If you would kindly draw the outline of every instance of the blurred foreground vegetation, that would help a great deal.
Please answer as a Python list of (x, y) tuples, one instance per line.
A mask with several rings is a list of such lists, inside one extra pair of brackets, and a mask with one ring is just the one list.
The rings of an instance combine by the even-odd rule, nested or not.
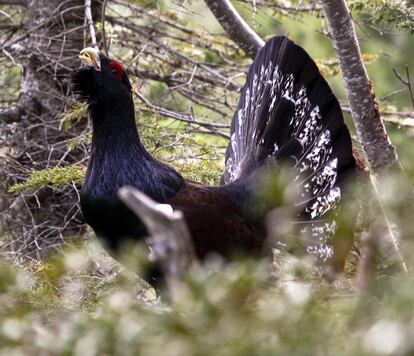
[(3, 264), (0, 268), (0, 298), (2, 306), (0, 313), (0, 353), (6, 355), (244, 355), (408, 355), (414, 353), (413, 274), (398, 274), (377, 280), (371, 294), (357, 294), (350, 279), (343, 277), (332, 286), (318, 281), (307, 275), (305, 262), (284, 255), (285, 280), (276, 285), (267, 279), (266, 264), (255, 261), (241, 261), (226, 265), (214, 260), (201, 269), (190, 272), (181, 286), (175, 300), (167, 305), (151, 302), (151, 296), (138, 293), (142, 285), (131, 276), (123, 274), (90, 275), (91, 261), (84, 249), (69, 248), (62, 256), (45, 262), (33, 273), (28, 270), (17, 270)]

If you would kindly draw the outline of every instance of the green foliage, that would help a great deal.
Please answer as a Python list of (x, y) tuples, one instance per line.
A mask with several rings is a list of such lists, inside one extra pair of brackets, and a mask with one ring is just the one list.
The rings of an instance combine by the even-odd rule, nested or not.
[(348, 3), (351, 9), (356, 12), (360, 13), (369, 17), (370, 21), (376, 24), (389, 24), (407, 31), (410, 33), (414, 33), (414, 7), (411, 0), (350, 0)]
[(72, 151), (73, 150), (77, 148), (79, 148), (83, 146), (87, 146), (89, 147), (92, 141), (92, 135), (90, 132), (89, 134), (77, 136), (77, 137), (68, 140), (66, 145), (68, 149)]
[(316, 63), (320, 71), (324, 77), (329, 77), (338, 75), (340, 73), (339, 60), (335, 58), (330, 58), (328, 59), (322, 59), (316, 60)]
[(87, 107), (86, 103), (76, 103), (70, 108), (63, 113), (62, 113), (59, 124), (59, 128), (62, 129), (66, 130), (72, 127), (73, 125), (82, 120), (87, 116)]
[[(17, 100), (19, 93), (18, 91), (21, 74), (21, 68), (15, 64), (4, 61), (3, 62), (0, 57), (0, 64), (3, 69), (0, 73), (0, 99), (5, 98), (7, 99), (11, 99), (15, 98)], [(0, 100), (0, 107), (4, 105), (10, 105), (10, 103), (3, 104)]]
[(156, 9), (160, 9), (164, 10), (166, 6), (165, 5), (165, 1), (161, 0), (132, 0), (131, 3), (135, 3), (149, 8)]
[[(190, 135), (177, 133), (176, 121), (154, 118), (150, 112), (140, 111), (138, 126), (142, 140), (146, 148), (158, 158), (171, 165), (187, 179), (211, 185), (218, 184), (224, 170), (222, 160), (226, 141), (218, 138), (206, 138), (202, 135)], [(56, 167), (39, 171), (33, 173), (23, 182), (15, 184), (8, 189), (12, 193), (33, 192), (42, 187), (62, 188), (71, 184), (81, 185), (87, 168), (75, 165), (74, 166)], [(69, 125), (83, 117), (85, 108), (82, 104), (70, 110), (68, 114), (63, 115), (65, 122), (64, 126)], [(81, 143), (89, 143), (91, 137), (87, 135), (69, 141), (68, 146), (71, 150)]]
[(208, 160), (197, 161), (199, 162), (189, 163), (182, 163), (184, 164), (177, 163), (173, 164), (174, 168), (182, 174), (186, 179), (205, 184), (210, 185), (218, 185), (223, 171), (219, 170), (217, 162)]
[(65, 167), (56, 167), (35, 172), (24, 182), (15, 184), (9, 188), (9, 192), (14, 193), (18, 193), (22, 192), (27, 191), (33, 192), (42, 187), (49, 186), (56, 188), (61, 188), (66, 186), (70, 184), (74, 184), (78, 185), (82, 182), (85, 175), (85, 168), (78, 166), (69, 166)]
[(146, 148), (158, 158), (172, 166), (187, 179), (210, 185), (215, 185), (219, 183), (220, 178), (224, 171), (223, 162), (223, 154), (227, 143), (224, 139), (205, 136), (201, 135), (181, 133), (179, 129), (179, 123), (167, 119), (154, 118), (151, 113), (140, 111), (140, 115), (138, 115), (138, 125), (141, 138)]
[[(319, 59), (315, 61), (320, 71), (324, 77), (331, 77), (340, 74), (340, 70), (339, 61), (337, 58), (327, 58), (323, 59)], [(363, 53), (362, 56), (363, 62), (364, 60), (365, 65), (367, 65), (371, 64), (377, 60), (378, 56), (374, 54), (367, 53)]]

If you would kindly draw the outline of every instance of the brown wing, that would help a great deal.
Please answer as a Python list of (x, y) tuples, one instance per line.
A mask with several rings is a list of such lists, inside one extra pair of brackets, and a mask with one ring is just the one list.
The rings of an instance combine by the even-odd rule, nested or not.
[(183, 188), (179, 191), (177, 195), (167, 201), (175, 209), (181, 210), (185, 216), (186, 222), (189, 228), (197, 255), (201, 259), (214, 252), (226, 257), (239, 253), (256, 256), (263, 252), (264, 234), (261, 228), (253, 225), (246, 220), (239, 208), (216, 188), (204, 186), (193, 182), (186, 182)]

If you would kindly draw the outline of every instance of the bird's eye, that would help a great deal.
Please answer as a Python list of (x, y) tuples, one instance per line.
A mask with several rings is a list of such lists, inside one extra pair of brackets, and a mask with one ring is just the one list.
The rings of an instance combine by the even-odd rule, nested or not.
[(114, 61), (112, 61), (108, 66), (112, 73), (120, 80), (122, 80), (123, 72), (123, 67), (121, 63)]

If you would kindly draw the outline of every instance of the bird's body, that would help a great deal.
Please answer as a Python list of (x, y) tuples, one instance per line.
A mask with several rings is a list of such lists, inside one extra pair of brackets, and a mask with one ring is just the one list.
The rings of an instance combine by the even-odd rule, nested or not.
[[(210, 187), (193, 182), (185, 181), (174, 196), (158, 201), (170, 205), (175, 210), (182, 211), (193, 239), (196, 254), (199, 259), (204, 259), (210, 253), (215, 252), (228, 258), (237, 253), (242, 253), (257, 257), (262, 251), (263, 244), (265, 240), (264, 227), (248, 220), (240, 207), (235, 204), (219, 187)], [(127, 208), (119, 200), (116, 196), (116, 190), (97, 196), (95, 192), (85, 187), (81, 193), (81, 205), (83, 214), (87, 222), (104, 241), (106, 246), (115, 252), (128, 240), (138, 240), (143, 237), (147, 236), (146, 229), (140, 220)], [(130, 182), (125, 183), (142, 190), (142, 186), (137, 186)], [(143, 191), (149, 195), (148, 191)]]
[(120, 64), (101, 55), (99, 69), (89, 66), (77, 69), (72, 77), (74, 88), (89, 105), (89, 113), (93, 122), (93, 136), (90, 162), (81, 194), (82, 211), (87, 222), (112, 250), (116, 250), (128, 239), (139, 240), (147, 234), (141, 221), (121, 203), (117, 196), (117, 190), (125, 184), (135, 187), (156, 200), (183, 212), (192, 237), (197, 256), (202, 259), (212, 252), (228, 258), (239, 252), (249, 255), (264, 254), (265, 236), (264, 217), (268, 210), (257, 214), (247, 207), (261, 178), (263, 167), (277, 166), (281, 162), (287, 162), (296, 172), (298, 218), (305, 224), (302, 232), (311, 236), (305, 247), (308, 252), (323, 260), (332, 259), (333, 220), (328, 216), (338, 205), (345, 178), (353, 175), (355, 168), (349, 132), (344, 124), (338, 101), (306, 52), (285, 37), (275, 37), (261, 50), (250, 68), (237, 110), (232, 122), (231, 139), (226, 155), (226, 169), (220, 186), (212, 187), (185, 180), (172, 168), (154, 158), (141, 143), (135, 122), (131, 86)]
[[(137, 188), (158, 202), (171, 205), (173, 209), (181, 210), (184, 214), (191, 233), (194, 238), (196, 252), (199, 258), (204, 258), (209, 252), (216, 251), (226, 256), (237, 250), (250, 253), (261, 248), (260, 241), (264, 240), (263, 234), (257, 230), (244, 218), (241, 210), (226, 192), (226, 186), (211, 187), (184, 180), (178, 172), (153, 157), (140, 142), (131, 103), (105, 100), (97, 105), (90, 105), (90, 115), (93, 121), (93, 137), (91, 153), (87, 174), (81, 192), (81, 206), (84, 217), (88, 223), (111, 250), (116, 250), (127, 240), (139, 239), (147, 235), (143, 223), (117, 198), (117, 192), (120, 187), (127, 185)], [(114, 121), (112, 117), (123, 117), (122, 122)], [(118, 112), (123, 112), (124, 115), (118, 116)]]

